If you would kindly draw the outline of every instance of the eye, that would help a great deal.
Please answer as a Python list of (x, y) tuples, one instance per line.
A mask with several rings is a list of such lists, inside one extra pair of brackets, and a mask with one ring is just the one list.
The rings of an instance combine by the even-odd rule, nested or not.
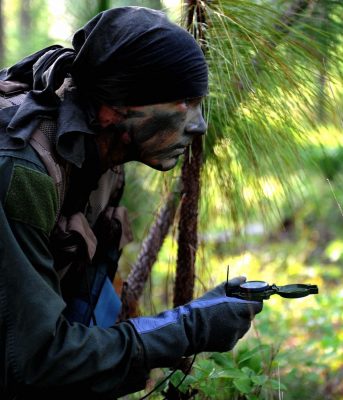
[(196, 107), (201, 104), (202, 100), (202, 97), (198, 97), (194, 98), (191, 98), (185, 99), (185, 104), (188, 106), (192, 107)]

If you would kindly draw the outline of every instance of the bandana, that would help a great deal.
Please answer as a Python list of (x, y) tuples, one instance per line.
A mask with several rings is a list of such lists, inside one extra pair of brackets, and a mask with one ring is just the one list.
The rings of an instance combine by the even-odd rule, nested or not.
[[(82, 132), (91, 133), (90, 124), (94, 116), (94, 111), (99, 104), (116, 105), (147, 105), (203, 96), (207, 94), (208, 86), (208, 74), (207, 65), (202, 51), (191, 34), (179, 26), (169, 21), (164, 13), (143, 7), (123, 7), (107, 10), (97, 15), (74, 34), (72, 42), (73, 48), (67, 48), (57, 45), (48, 47), (28, 56), (11, 67), (0, 72), (0, 79), (22, 82), (28, 84), (28, 93), (21, 105), (16, 108), (12, 107), (11, 112), (0, 111), (0, 121), (2, 126), (7, 126), (6, 134), (0, 134), (0, 145), (4, 148), (19, 148), (25, 146), (36, 128), (39, 118), (51, 117), (60, 119), (58, 125), (65, 130), (58, 133), (58, 137), (68, 137), (69, 130), (74, 132), (72, 120), (63, 120), (63, 115), (74, 113), (72, 105), (76, 103), (85, 114), (78, 119), (84, 119), (88, 128)], [(66, 94), (62, 101), (55, 91), (60, 87), (66, 78), (71, 76), (77, 89)]]
[(28, 84), (33, 91), (30, 95), (38, 105), (54, 107), (58, 101), (55, 91), (60, 87), (65, 77), (70, 73), (80, 92), (96, 103), (103, 103), (113, 105), (145, 105), (198, 97), (206, 95), (208, 88), (208, 75), (207, 66), (203, 53), (193, 37), (184, 29), (168, 20), (165, 14), (159, 11), (140, 7), (120, 7), (101, 12), (74, 34), (72, 42), (74, 49), (64, 48), (58, 45), (48, 47), (25, 58), (7, 70), (0, 71), (0, 79), (19, 81)]
[(142, 105), (153, 104), (203, 96), (207, 94), (207, 66), (202, 52), (195, 40), (186, 30), (168, 20), (164, 13), (150, 9), (135, 7), (126, 7), (109, 10), (95, 17), (74, 35), (73, 45), (77, 53), (72, 69), (72, 75), (78, 87), (99, 103), (105, 103), (113, 105)]

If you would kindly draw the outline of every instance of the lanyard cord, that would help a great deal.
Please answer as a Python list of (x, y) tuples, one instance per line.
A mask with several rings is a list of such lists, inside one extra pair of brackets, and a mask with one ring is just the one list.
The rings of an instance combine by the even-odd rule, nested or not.
[[(149, 392), (138, 400), (143, 400), (147, 398), (153, 393), (168, 380), (170, 379), (173, 374), (178, 370), (176, 369), (175, 369), (170, 373), (160, 382)], [(186, 378), (191, 370), (191, 369), (193, 365), (197, 354), (194, 354), (191, 362), (187, 369), (184, 373), (184, 375), (180, 381), (175, 388), (175, 389), (179, 388)]]
[(93, 302), (92, 295), (91, 287), (90, 282), (89, 272), (87, 266), (87, 264), (85, 270), (86, 278), (86, 282), (88, 295), (89, 305), (91, 313), (91, 318), (93, 321), (93, 325), (96, 326), (97, 324)]

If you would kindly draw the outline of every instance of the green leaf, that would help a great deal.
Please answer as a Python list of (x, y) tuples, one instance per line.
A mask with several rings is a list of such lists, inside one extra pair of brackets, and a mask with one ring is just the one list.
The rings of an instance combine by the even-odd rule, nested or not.
[(179, 387), (179, 383), (178, 383), (174, 386), (177, 386), (179, 390), (183, 393), (186, 393), (190, 388), (190, 386), (195, 385), (199, 383), (198, 380), (191, 375), (188, 375)]
[(178, 370), (176, 371), (175, 371), (173, 375), (170, 378), (171, 383), (176, 386), (183, 378), (184, 377), (184, 373), (182, 371)]
[(250, 359), (256, 355), (265, 351), (270, 350), (270, 347), (271, 346), (262, 344), (263, 345), (259, 345), (252, 349), (248, 351), (243, 353), (239, 358), (237, 361), (239, 365), (240, 364)]
[(274, 390), (287, 390), (287, 387), (282, 383), (277, 380), (273, 379), (269, 379), (271, 380), (265, 382), (264, 387), (266, 388), (270, 388)]
[(254, 375), (256, 376), (251, 376), (251, 379), (254, 384), (260, 386), (262, 386), (268, 381), (269, 377), (265, 375)]
[(226, 368), (233, 368), (234, 366), (233, 358), (231, 353), (213, 353), (210, 358), (214, 360), (216, 364)]
[(252, 383), (250, 379), (246, 377), (245, 378), (235, 379), (233, 382), (234, 386), (242, 393), (247, 394), (251, 392), (252, 388)]
[(214, 364), (212, 360), (204, 359), (201, 360), (200, 359), (196, 365), (197, 369), (205, 371), (205, 370), (209, 372), (213, 370), (215, 364)]
[(241, 370), (246, 376), (251, 377), (252, 375), (256, 375), (255, 371), (248, 367), (244, 367), (242, 368), (241, 369)]
[(257, 395), (253, 394), (247, 394), (246, 397), (247, 400), (259, 400), (259, 397)]
[(245, 379), (246, 377), (246, 375), (239, 369), (225, 369), (227, 370), (218, 371), (214, 371), (211, 375), (210, 373), (209, 378), (214, 379), (224, 378), (239, 379)]

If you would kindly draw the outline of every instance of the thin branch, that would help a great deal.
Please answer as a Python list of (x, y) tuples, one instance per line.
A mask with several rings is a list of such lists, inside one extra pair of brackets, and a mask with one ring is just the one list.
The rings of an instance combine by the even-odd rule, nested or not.
[(123, 304), (122, 311), (120, 318), (122, 320), (126, 319), (133, 314), (136, 314), (138, 301), (143, 292), (145, 284), (150, 274), (152, 267), (156, 260), (160, 249), (162, 246), (165, 238), (174, 219), (177, 207), (177, 203), (176, 199), (179, 197), (179, 193), (175, 192), (171, 192), (168, 197), (165, 206), (161, 209), (149, 231), (149, 233), (142, 245), (140, 253), (137, 260), (128, 276), (127, 281), (124, 283), (122, 291), (121, 298)]

